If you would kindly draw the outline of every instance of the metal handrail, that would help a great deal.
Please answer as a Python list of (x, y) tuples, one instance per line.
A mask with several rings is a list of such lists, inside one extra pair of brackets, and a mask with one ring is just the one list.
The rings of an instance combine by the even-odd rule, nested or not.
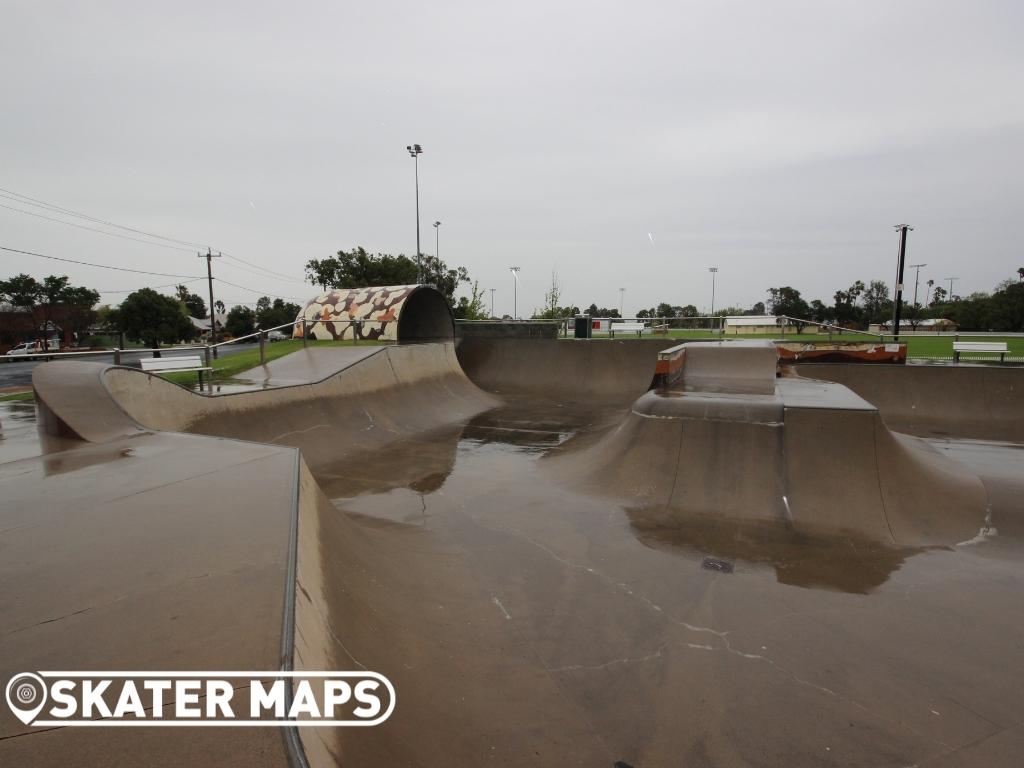
[(244, 340), (250, 338), (257, 337), (262, 334), (288, 327), (293, 328), (298, 321), (292, 321), (272, 328), (264, 329), (259, 328), (254, 332), (244, 336), (230, 339), (213, 345), (209, 345), (211, 349), (217, 348)]
[(122, 353), (168, 352), (194, 350), (202, 350), (206, 347), (202, 345), (190, 345), (188, 346), (181, 346), (157, 348), (112, 348), (100, 350), (92, 350), (61, 352), (42, 352), (11, 356), (5, 355), (0, 355), (0, 361), (9, 362), (15, 362), (31, 358), (74, 357), (108, 355)]

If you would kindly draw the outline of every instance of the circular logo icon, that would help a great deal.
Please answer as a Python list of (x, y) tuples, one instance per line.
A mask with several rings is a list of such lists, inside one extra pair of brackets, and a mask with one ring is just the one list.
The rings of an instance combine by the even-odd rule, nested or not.
[(47, 699), (47, 686), (43, 679), (34, 673), (20, 673), (11, 678), (6, 687), (6, 698), (8, 705), (15, 716), (25, 724), (29, 724), (44, 706)]

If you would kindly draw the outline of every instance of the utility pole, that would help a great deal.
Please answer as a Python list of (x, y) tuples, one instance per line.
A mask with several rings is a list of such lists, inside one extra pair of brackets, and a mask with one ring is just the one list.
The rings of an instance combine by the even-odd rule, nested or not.
[(901, 316), (906, 244), (907, 232), (914, 228), (906, 224), (900, 224), (893, 227), (900, 233), (898, 257), (898, 265), (894, 299), (893, 318), (893, 341), (898, 343)]
[(216, 323), (214, 301), (212, 270), (212, 258), (221, 257), (219, 252), (215, 257), (208, 247), (208, 254), (198, 254), (198, 258), (204, 258), (207, 260), (208, 282), (210, 308), (211, 344), (213, 351), (213, 357), (216, 359), (218, 355), (216, 346)]
[(921, 264), (907, 265), (911, 268), (916, 269), (915, 278), (914, 305), (917, 306), (918, 302), (918, 292), (919, 276), (920, 268), (927, 266), (926, 262)]
[(942, 279), (949, 280), (950, 284), (948, 299), (951, 303), (953, 300), (953, 282), (961, 278), (955, 277), (948, 277)]
[(490, 315), (493, 319), (494, 316), (494, 298), (495, 288), (490, 288), (491, 300)]
[(419, 202), (418, 179), (418, 157), (423, 151), (421, 145), (417, 144), (407, 145), (407, 150), (414, 160), (415, 168), (416, 219), (417, 264), (420, 272), (420, 277), (419, 282), (423, 283), (422, 264), (422, 254), (420, 240)]

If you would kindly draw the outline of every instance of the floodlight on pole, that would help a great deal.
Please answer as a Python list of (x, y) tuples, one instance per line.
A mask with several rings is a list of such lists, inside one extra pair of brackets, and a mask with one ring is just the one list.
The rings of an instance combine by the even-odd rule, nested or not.
[(520, 267), (516, 266), (511, 266), (510, 269), (514, 279), (514, 304), (513, 317), (514, 319), (518, 317), (517, 312), (517, 291), (519, 279), (518, 274), (520, 271)]
[(494, 315), (494, 298), (495, 288), (490, 288), (491, 300), (490, 315), (493, 319)]
[(418, 157), (423, 151), (421, 145), (417, 144), (407, 145), (407, 151), (414, 160), (415, 170), (415, 188), (416, 210), (416, 238), (417, 246), (416, 250), (417, 256), (417, 265), (420, 272), (420, 283), (423, 279), (422, 268), (422, 255), (420, 237), (419, 202), (418, 177)]
[(915, 275), (914, 305), (917, 306), (918, 302), (918, 292), (919, 278), (920, 268), (928, 266), (925, 262), (920, 264), (915, 264), (907, 266), (916, 270)]
[(626, 289), (623, 287), (619, 287), (620, 295), (620, 318), (623, 317), (624, 307), (624, 293)]
[(712, 275), (712, 292), (711, 307), (710, 316), (714, 316), (715, 292), (716, 276), (719, 269), (718, 267), (709, 267), (708, 270)]
[(902, 301), (906, 247), (907, 232), (914, 228), (907, 224), (894, 225), (895, 230), (899, 233), (899, 243), (897, 263), (897, 272), (894, 295), (892, 324), (894, 341), (898, 342), (902, 307)]
[(440, 262), (439, 251), (439, 228), (443, 222), (436, 221), (432, 224), (435, 229), (435, 255)]

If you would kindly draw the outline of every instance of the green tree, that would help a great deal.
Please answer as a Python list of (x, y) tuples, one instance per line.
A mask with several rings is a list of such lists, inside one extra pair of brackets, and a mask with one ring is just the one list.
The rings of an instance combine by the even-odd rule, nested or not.
[(49, 330), (56, 307), (65, 307), (67, 329), (76, 332), (84, 331), (93, 320), (92, 307), (99, 301), (99, 293), (93, 289), (71, 286), (67, 276), (48, 276), (41, 282), (26, 274), (21, 274), (4, 281), (0, 281), (0, 295), (13, 305), (27, 311), (31, 317), (35, 335), (38, 341), (40, 327), (47, 329), (41, 341), (45, 349), (48, 345), (50, 334)]
[(867, 323), (884, 323), (892, 317), (893, 303), (890, 298), (889, 289), (884, 281), (871, 280), (863, 292), (863, 306), (864, 318)]
[(179, 300), (184, 304), (190, 316), (199, 319), (203, 319), (207, 317), (207, 308), (205, 302), (202, 297), (194, 293), (190, 293), (185, 285), (178, 285), (176, 289)]
[(420, 261), (420, 282), (435, 288), (445, 296), (450, 305), (454, 306), (455, 302), (454, 294), (461, 283), (470, 281), (468, 273), (465, 267), (450, 268), (442, 261), (435, 256), (425, 254)]
[(81, 337), (96, 320), (98, 314), (93, 309), (100, 299), (100, 293), (90, 288), (70, 286), (63, 291), (62, 302), (66, 309), (66, 322), (70, 330)]
[(251, 309), (245, 306), (238, 305), (231, 308), (227, 315), (225, 323), (225, 330), (236, 338), (248, 335), (255, 332), (256, 313)]
[(471, 293), (470, 297), (461, 296), (458, 303), (453, 309), (453, 314), (456, 319), (476, 320), (485, 319), (489, 316), (484, 305), (483, 292), (478, 285), (478, 281), (474, 281), (472, 285)]
[(812, 312), (811, 308), (802, 297), (799, 290), (788, 286), (776, 288), (768, 288), (767, 306), (771, 314), (788, 316), (793, 320), (798, 332), (802, 332)]
[(616, 308), (597, 307), (596, 303), (592, 303), (588, 308), (586, 312), (590, 317), (607, 318), (620, 318), (620, 311)]
[(323, 290), (343, 288), (356, 288), (416, 284), (419, 280), (422, 269), (411, 259), (402, 254), (395, 256), (388, 254), (371, 254), (360, 246), (348, 252), (342, 250), (338, 251), (336, 256), (320, 260), (314, 259), (307, 262), (305, 269), (306, 277), (312, 284), (321, 286)]
[(1024, 332), (1024, 282), (1016, 282), (994, 293), (989, 300), (990, 322), (994, 330), (1010, 332)]
[(144, 288), (130, 294), (113, 314), (117, 328), (126, 334), (130, 339), (138, 341), (155, 350), (154, 357), (160, 357), (159, 347), (161, 343), (172, 344), (183, 340), (187, 341), (195, 338), (197, 332), (189, 318), (181, 309), (179, 300), (159, 293), (149, 288)]
[(267, 330), (294, 322), (300, 311), (299, 305), (285, 301), (279, 297), (271, 301), (270, 297), (264, 296), (257, 301), (255, 317), (256, 324), (262, 329)]

